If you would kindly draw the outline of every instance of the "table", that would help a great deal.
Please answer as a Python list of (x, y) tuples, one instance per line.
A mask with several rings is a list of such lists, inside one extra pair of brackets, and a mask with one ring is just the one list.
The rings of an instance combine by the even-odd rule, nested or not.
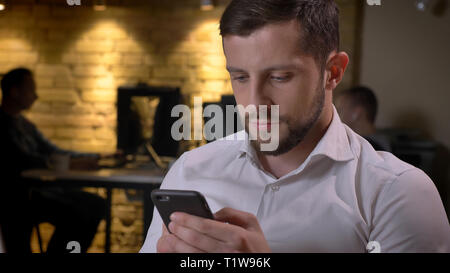
[(143, 234), (145, 239), (146, 233), (150, 225), (153, 213), (153, 204), (150, 198), (150, 194), (153, 189), (159, 188), (165, 176), (165, 172), (158, 168), (146, 169), (119, 168), (117, 169), (104, 169), (92, 171), (87, 171), (71, 170), (63, 172), (59, 172), (46, 169), (35, 169), (24, 171), (22, 177), (30, 187), (87, 187), (106, 188), (107, 197), (106, 199), (107, 209), (106, 213), (105, 248), (105, 252), (109, 254), (111, 244), (110, 240), (111, 228), (111, 221), (112, 189), (116, 188), (129, 189), (138, 189), (144, 191), (143, 205), (144, 229)]

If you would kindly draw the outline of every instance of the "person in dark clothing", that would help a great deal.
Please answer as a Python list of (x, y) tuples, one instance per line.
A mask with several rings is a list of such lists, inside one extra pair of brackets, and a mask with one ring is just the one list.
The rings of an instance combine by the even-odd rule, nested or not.
[(372, 145), (375, 150), (393, 152), (389, 138), (375, 129), (375, 121), (378, 109), (378, 101), (373, 91), (369, 88), (362, 86), (356, 86), (349, 89), (344, 90), (337, 94), (335, 101), (336, 108), (342, 121), (358, 134), (362, 136)]
[(100, 156), (96, 154), (85, 154), (61, 149), (46, 139), (36, 126), (24, 117), (21, 113), (30, 108), (37, 99), (36, 88), (32, 72), (25, 68), (17, 68), (5, 74), (1, 81), (2, 97), (2, 103), (0, 109), (0, 174), (1, 180), (0, 203), (0, 222), (6, 251), (10, 253), (31, 253), (30, 241), (33, 225), (43, 222), (49, 222), (55, 226), (55, 231), (47, 247), (47, 252), (69, 252), (66, 248), (69, 241), (79, 241), (82, 252), (86, 252), (96, 233), (99, 222), (104, 218), (106, 207), (105, 200), (97, 195), (85, 192), (80, 189), (69, 189), (58, 188), (30, 190), (21, 179), (21, 174), (24, 170), (36, 168), (48, 168), (52, 154), (69, 154), (79, 166), (95, 166)]

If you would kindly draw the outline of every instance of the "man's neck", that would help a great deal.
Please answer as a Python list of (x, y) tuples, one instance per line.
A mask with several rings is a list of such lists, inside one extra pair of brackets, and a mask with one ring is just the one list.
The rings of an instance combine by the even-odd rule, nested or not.
[(330, 125), (333, 118), (333, 108), (329, 109), (324, 109), (320, 118), (300, 143), (288, 152), (278, 156), (273, 156), (261, 154), (257, 154), (263, 168), (277, 178), (281, 177), (298, 168), (307, 158), (324, 135)]

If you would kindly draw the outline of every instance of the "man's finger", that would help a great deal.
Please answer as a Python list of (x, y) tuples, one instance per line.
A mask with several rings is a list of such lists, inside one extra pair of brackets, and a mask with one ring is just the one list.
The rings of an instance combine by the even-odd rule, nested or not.
[(170, 230), (172, 231), (174, 235), (188, 244), (194, 246), (199, 249), (206, 252), (223, 252), (228, 250), (227, 245), (223, 242), (219, 240), (209, 236), (206, 234), (200, 233), (199, 231), (176, 224), (172, 221), (169, 226)]
[(205, 252), (195, 247), (190, 245), (179, 238), (175, 235), (168, 232), (164, 224), (163, 227), (163, 234), (157, 243), (157, 252), (166, 253), (201, 253)]
[(228, 242), (233, 237), (235, 233), (240, 231), (240, 227), (232, 225), (228, 225), (224, 223), (218, 221), (195, 216), (180, 212), (176, 212), (171, 215), (171, 220), (177, 224), (197, 231), (208, 236), (220, 241), (224, 242)]
[(170, 234), (165, 225), (166, 224), (162, 224), (162, 231), (163, 231), (162, 235), (169, 235)]
[(252, 214), (234, 209), (230, 208), (223, 208), (214, 214), (215, 219), (219, 221), (229, 223), (234, 225), (239, 226), (247, 230), (256, 230), (260, 231), (261, 229), (258, 222), (257, 217)]
[(176, 236), (172, 235), (168, 235), (161, 237), (158, 242), (157, 248), (157, 252), (162, 253), (204, 253), (204, 251), (200, 250), (199, 249), (192, 246), (177, 238)]
[(190, 245), (177, 237), (174, 235), (169, 235), (171, 236), (167, 236), (168, 242), (170, 244), (173, 251), (173, 252), (178, 253), (205, 253), (205, 251), (203, 251), (195, 247)]

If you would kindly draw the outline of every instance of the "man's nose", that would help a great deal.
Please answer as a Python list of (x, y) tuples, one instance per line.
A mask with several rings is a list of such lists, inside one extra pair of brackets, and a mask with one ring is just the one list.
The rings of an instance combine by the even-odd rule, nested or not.
[(253, 81), (250, 87), (250, 95), (249, 104), (254, 104), (257, 108), (261, 105), (271, 105), (271, 100), (269, 96), (268, 87), (265, 86), (263, 82), (259, 81)]

